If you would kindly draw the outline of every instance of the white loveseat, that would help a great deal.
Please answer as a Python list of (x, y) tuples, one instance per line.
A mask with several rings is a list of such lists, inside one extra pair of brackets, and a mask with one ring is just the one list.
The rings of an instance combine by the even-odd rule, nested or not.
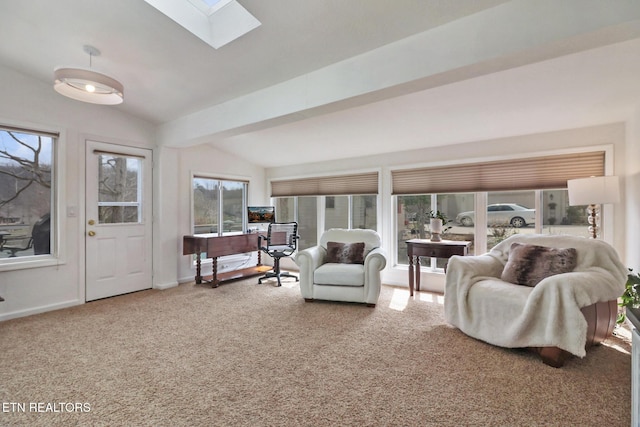
[[(375, 307), (379, 297), (381, 286), (381, 271), (386, 267), (386, 255), (384, 250), (380, 248), (381, 242), (379, 234), (373, 230), (361, 229), (330, 229), (322, 235), (318, 246), (299, 251), (294, 259), (300, 270), (300, 287), (303, 298), (308, 302), (318, 299), (323, 300), (364, 303), (370, 306)], [(336, 243), (349, 245), (364, 243), (364, 250), (360, 252), (363, 263), (327, 262), (328, 246), (335, 247)]]

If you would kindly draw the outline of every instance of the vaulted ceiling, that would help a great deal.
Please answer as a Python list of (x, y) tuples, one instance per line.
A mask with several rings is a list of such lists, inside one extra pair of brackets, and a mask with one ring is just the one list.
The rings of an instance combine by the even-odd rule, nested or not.
[(93, 45), (103, 53), (92, 61), (92, 69), (115, 77), (125, 85), (125, 102), (115, 108), (158, 125), (158, 143), (178, 147), (206, 143), (266, 167), (373, 154), (600, 124), (626, 120), (640, 102), (640, 4), (635, 0), (511, 0), (237, 0), (242, 6), (260, 21), (262, 25), (216, 50), (142, 0), (7, 0), (0, 2), (0, 65), (49, 83), (56, 66), (89, 68), (89, 60), (82, 45)]

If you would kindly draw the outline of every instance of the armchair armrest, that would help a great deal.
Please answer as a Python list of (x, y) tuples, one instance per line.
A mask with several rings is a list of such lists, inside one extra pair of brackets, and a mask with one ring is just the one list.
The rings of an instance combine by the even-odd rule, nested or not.
[(304, 298), (313, 298), (313, 283), (314, 271), (324, 263), (326, 251), (322, 246), (315, 246), (304, 250), (298, 251), (294, 259), (300, 270), (299, 276), (301, 293)]
[(385, 268), (387, 260), (386, 251), (381, 248), (375, 248), (366, 255), (364, 262), (364, 275), (365, 273), (364, 286), (365, 302), (369, 304), (376, 304), (381, 290), (381, 276), (380, 272)]
[(448, 260), (447, 267), (447, 272), (454, 276), (460, 272), (465, 272), (470, 277), (492, 277), (497, 278), (501, 277), (504, 266), (502, 262), (494, 257), (487, 254), (474, 256), (466, 256), (454, 255)]
[(460, 328), (460, 307), (465, 307), (468, 292), (473, 285), (483, 279), (500, 278), (505, 265), (500, 260), (490, 255), (486, 254), (477, 256), (463, 256), (455, 255), (449, 258), (445, 280), (445, 295), (444, 302), (445, 320), (449, 323)]
[(369, 252), (365, 258), (364, 263), (365, 267), (365, 271), (369, 270), (373, 272), (376, 271), (380, 271), (384, 269), (386, 265), (387, 259), (387, 255), (385, 250), (381, 248), (375, 248)]

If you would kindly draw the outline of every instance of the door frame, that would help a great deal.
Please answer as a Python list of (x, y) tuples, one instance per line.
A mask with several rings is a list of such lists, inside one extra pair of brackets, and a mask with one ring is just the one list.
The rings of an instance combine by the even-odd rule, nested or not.
[(112, 148), (112, 150), (104, 150), (125, 154), (134, 150), (144, 150), (148, 152), (148, 165), (150, 169), (150, 182), (143, 182), (148, 186), (150, 194), (149, 209), (150, 232), (148, 237), (150, 241), (149, 245), (150, 273), (149, 281), (152, 289), (154, 285), (154, 265), (155, 249), (154, 240), (155, 216), (154, 163), (154, 152), (152, 148), (135, 145), (124, 141), (116, 141), (86, 134), (82, 134), (79, 138), (83, 142), (78, 153), (80, 164), (80, 172), (78, 176), (84, 178), (78, 180), (77, 192), (82, 201), (79, 206), (67, 206), (67, 216), (72, 216), (71, 211), (77, 212), (79, 221), (78, 246), (78, 272), (80, 282), (78, 288), (78, 300), (83, 303), (87, 303), (86, 297), (87, 293), (87, 258), (86, 239), (88, 230), (87, 217), (87, 207), (86, 198), (88, 174), (87, 169), (87, 156), (90, 144), (95, 143)]

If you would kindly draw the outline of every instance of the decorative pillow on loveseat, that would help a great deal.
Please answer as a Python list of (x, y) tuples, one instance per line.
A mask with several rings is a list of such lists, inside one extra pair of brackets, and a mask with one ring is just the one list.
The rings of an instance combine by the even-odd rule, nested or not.
[(364, 242), (356, 243), (347, 243), (333, 242), (329, 241), (327, 244), (327, 252), (325, 260), (326, 263), (360, 264), (364, 264), (364, 252), (365, 246)]
[(577, 263), (577, 252), (575, 248), (554, 248), (529, 244), (513, 243), (510, 249), (508, 260), (504, 268), (501, 279), (508, 282), (532, 287), (536, 286), (540, 281), (547, 277), (554, 275), (573, 271)]

